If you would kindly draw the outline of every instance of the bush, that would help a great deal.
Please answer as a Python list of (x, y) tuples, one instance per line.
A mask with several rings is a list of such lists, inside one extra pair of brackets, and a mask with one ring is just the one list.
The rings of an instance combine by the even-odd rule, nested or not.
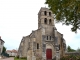
[(80, 60), (80, 56), (76, 55), (78, 56), (72, 55), (68, 56), (66, 56), (59, 59), (62, 60)]

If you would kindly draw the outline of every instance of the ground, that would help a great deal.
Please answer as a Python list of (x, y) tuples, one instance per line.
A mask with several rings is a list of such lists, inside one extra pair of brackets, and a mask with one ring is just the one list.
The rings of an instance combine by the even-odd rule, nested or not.
[(3, 60), (14, 60), (14, 57), (9, 57), (11, 58), (0, 59)]

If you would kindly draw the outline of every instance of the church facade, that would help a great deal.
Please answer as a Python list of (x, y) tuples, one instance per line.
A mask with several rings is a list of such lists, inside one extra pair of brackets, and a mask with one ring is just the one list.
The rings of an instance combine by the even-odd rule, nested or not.
[(32, 31), (32, 33), (30, 35), (23, 37), (21, 41), (19, 46), (18, 53), (19, 57), (27, 57), (27, 60), (44, 60), (53, 59), (57, 58), (60, 59), (60, 57), (64, 56), (66, 49), (66, 43), (64, 37), (63, 39), (63, 34), (62, 34), (59, 32), (57, 30), (54, 23), (54, 17), (52, 11), (47, 8), (42, 7), (39, 12), (38, 15), (38, 29), (34, 31)]

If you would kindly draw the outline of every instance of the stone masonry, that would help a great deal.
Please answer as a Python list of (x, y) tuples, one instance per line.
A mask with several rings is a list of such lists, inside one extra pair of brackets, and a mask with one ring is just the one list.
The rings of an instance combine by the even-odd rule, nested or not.
[[(27, 57), (27, 60), (39, 60), (40, 59), (41, 60), (54, 59), (58, 57), (59, 58), (63, 56), (64, 56), (64, 54), (66, 50), (66, 43), (64, 37), (63, 39), (63, 34), (62, 34), (59, 32), (57, 30), (54, 23), (54, 17), (52, 11), (47, 8), (43, 7), (42, 7), (39, 12), (38, 15), (38, 29), (34, 31), (32, 31), (32, 33), (30, 35), (23, 37), (21, 41), (19, 46), (18, 53), (19, 57)], [(50, 53), (50, 57), (48, 54)], [(50, 50), (51, 52), (48, 51)]]

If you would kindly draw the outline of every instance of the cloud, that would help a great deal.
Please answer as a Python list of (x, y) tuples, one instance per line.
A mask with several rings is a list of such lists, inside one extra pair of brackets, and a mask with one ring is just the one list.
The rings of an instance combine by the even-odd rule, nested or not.
[(38, 15), (37, 17), (38, 12), (41, 7), (46, 6), (44, 4), (45, 0), (40, 1), (42, 0), (34, 0), (36, 1), (30, 0), (0, 0), (0, 35), (5, 42), (5, 44), (4, 44), (7, 48), (8, 49), (13, 49), (18, 48), (21, 40), (23, 36), (25, 36), (29, 35), (32, 31), (32, 30), (36, 30), (38, 27)]
[[(32, 30), (36, 30), (38, 27), (38, 15), (37, 15), (41, 7), (46, 7), (44, 6), (48, 7), (44, 4), (45, 0), (34, 0), (36, 1), (32, 0), (0, 0), (0, 35), (5, 42), (5, 44), (4, 44), (7, 48), (8, 49), (13, 49), (18, 48), (21, 40), (23, 36), (25, 36), (29, 35), (32, 31)], [(76, 34), (70, 31), (71, 26), (67, 26), (63, 25), (63, 26), (59, 23), (57, 24), (56, 25), (57, 30), (63, 34), (66, 41), (67, 45), (71, 45), (70, 46), (75, 49), (79, 47), (79, 42), (80, 38), (79, 38), (75, 36), (79, 36), (80, 32), (78, 29), (78, 34)]]
[(78, 29), (78, 33), (75, 33), (71, 31), (71, 26), (61, 25), (63, 24), (59, 23), (55, 25), (58, 31), (64, 35), (65, 36), (63, 36), (66, 41), (67, 47), (68, 45), (72, 47), (70, 48), (77, 49), (79, 46), (80, 48), (79, 44), (80, 46), (80, 36), (79, 38), (80, 34), (79, 30)]

